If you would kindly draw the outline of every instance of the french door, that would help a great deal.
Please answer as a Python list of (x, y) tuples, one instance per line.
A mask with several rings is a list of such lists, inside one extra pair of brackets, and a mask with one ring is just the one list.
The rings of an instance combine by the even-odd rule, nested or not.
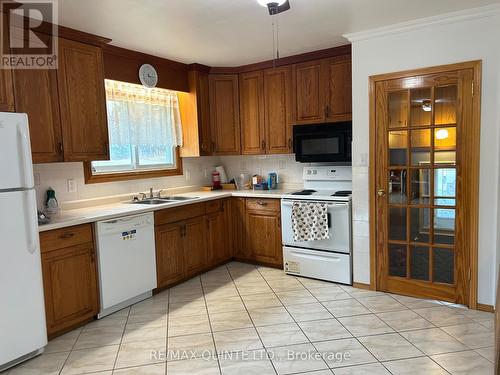
[(473, 106), (474, 68), (467, 68), (374, 81), (374, 112), (375, 132), (372, 140), (374, 163), (373, 205), (376, 217), (375, 234), (377, 289), (389, 292), (469, 304), (469, 289), (470, 267), (477, 244), (477, 182), (479, 129), (474, 120)]

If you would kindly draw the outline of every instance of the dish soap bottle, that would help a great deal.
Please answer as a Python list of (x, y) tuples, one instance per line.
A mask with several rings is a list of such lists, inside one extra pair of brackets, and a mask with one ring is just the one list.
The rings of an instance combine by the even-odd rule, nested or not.
[(47, 211), (50, 215), (54, 215), (58, 213), (59, 209), (58, 204), (58, 202), (55, 195), (55, 192), (50, 186), (46, 193), (47, 197), (46, 203)]

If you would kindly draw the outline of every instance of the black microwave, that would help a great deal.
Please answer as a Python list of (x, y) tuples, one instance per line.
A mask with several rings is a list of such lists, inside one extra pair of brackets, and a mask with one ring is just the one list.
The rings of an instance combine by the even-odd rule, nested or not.
[(316, 125), (295, 125), (293, 128), (294, 149), (296, 161), (301, 162), (340, 162), (351, 163), (352, 159), (351, 142), (352, 144), (352, 121), (344, 122)]

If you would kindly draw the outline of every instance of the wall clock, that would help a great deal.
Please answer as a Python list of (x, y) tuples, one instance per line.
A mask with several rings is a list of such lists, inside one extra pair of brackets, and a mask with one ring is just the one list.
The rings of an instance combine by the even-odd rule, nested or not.
[(153, 66), (149, 64), (144, 64), (140, 67), (139, 72), (139, 78), (142, 85), (149, 88), (153, 88), (157, 86), (158, 80), (158, 76), (157, 72)]

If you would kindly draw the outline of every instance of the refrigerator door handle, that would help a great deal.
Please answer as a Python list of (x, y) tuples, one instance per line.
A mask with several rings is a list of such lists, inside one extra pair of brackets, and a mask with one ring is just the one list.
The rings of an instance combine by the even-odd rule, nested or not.
[(37, 239), (37, 228), (33, 224), (34, 218), (36, 218), (36, 215), (34, 215), (34, 212), (30, 212), (30, 207), (36, 207), (35, 195), (33, 190), (28, 190), (23, 193), (28, 197), (25, 202), (24, 211), (25, 209), (24, 215), (26, 234), (28, 249), (27, 249), (29, 253), (34, 254), (36, 251), (38, 246)]
[(20, 142), (21, 150), (21, 155), (20, 155), (22, 167), (22, 175), (24, 179), (25, 187), (31, 188), (34, 184), (33, 179), (33, 172), (32, 163), (30, 159), (31, 155), (31, 150), (29, 137), (28, 132), (28, 128), (18, 124), (17, 129), (18, 138)]

